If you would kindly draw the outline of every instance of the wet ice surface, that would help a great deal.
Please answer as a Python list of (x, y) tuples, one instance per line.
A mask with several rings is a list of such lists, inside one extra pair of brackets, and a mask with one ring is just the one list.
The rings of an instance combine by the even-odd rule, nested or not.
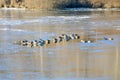
[[(10, 9), (12, 10), (7, 10), (1, 9), (0, 12), (0, 80), (14, 80), (12, 79), (19, 80), (116, 80), (120, 78), (119, 75), (120, 74), (118, 71), (120, 67), (119, 66), (119, 60), (117, 56), (116, 55), (120, 54), (120, 45), (119, 47), (120, 41), (120, 35), (119, 31), (120, 21), (120, 14), (119, 10), (106, 11), (96, 10), (82, 10), (76, 9), (78, 10), (72, 10), (44, 11), (40, 11), (34, 10), (36, 11), (28, 10), (16, 10)], [(22, 46), (14, 44), (15, 41), (17, 41), (25, 39), (29, 40), (33, 40), (41, 38), (45, 40), (48, 39), (52, 39), (64, 33), (70, 35), (70, 34), (75, 33), (79, 34), (81, 37), (81, 39), (94, 39), (94, 43), (80, 43), (80, 40), (65, 42), (49, 45), (48, 45), (41, 47), (30, 47)], [(111, 37), (115, 39), (110, 41), (106, 40), (102, 39), (105, 37)], [(106, 30), (102, 32), (97, 31), (100, 30)], [(111, 33), (108, 31), (112, 29)]]

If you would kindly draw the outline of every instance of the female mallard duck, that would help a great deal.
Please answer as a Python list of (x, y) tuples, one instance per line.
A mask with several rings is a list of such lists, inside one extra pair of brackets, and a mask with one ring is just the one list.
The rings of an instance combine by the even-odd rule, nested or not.
[(108, 38), (104, 37), (104, 40), (115, 40), (112, 38)]

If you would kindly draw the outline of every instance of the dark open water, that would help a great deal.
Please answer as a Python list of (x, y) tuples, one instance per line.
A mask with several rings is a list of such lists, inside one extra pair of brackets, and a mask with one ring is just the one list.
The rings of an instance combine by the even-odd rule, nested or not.
[[(120, 80), (120, 71), (119, 73), (120, 67), (120, 9), (106, 10), (96, 9), (98, 10), (90, 9), (71, 9), (51, 11), (30, 10), (10, 9), (0, 9), (0, 80)], [(51, 39), (58, 36), (62, 34), (63, 33), (70, 35), (68, 34), (76, 33), (80, 35), (82, 39), (93, 39), (96, 41), (93, 43), (80, 43), (80, 41), (73, 41), (54, 44), (41, 47), (37, 48), (21, 46), (14, 44), (15, 41), (17, 41), (25, 39), (32, 40), (41, 38), (45, 40), (47, 39)], [(112, 37), (115, 39), (111, 41), (108, 41), (101, 39), (104, 37)]]

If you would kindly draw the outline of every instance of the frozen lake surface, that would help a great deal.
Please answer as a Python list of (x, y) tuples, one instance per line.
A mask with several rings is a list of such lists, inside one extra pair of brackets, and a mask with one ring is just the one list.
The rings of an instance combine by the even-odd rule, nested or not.
[[(120, 10), (118, 9), (107, 10), (95, 9), (75, 9), (55, 10), (51, 11), (39, 10), (34, 10), (14, 9), (0, 9), (0, 80), (119, 80), (120, 78), (120, 71), (119, 73), (120, 67)], [(80, 43), (80, 41), (72, 41), (43, 46), (44, 47), (35, 47), (37, 48), (31, 47), (27, 47), (14, 44), (17, 41), (26, 39), (29, 40), (33, 40), (41, 38), (45, 40), (48, 39), (52, 39), (62, 34), (66, 34), (71, 35), (69, 34), (75, 33), (79, 34), (81, 39), (92, 39), (96, 42), (92, 43)], [(110, 41), (102, 39), (104, 37), (111, 37), (115, 39), (111, 41)]]

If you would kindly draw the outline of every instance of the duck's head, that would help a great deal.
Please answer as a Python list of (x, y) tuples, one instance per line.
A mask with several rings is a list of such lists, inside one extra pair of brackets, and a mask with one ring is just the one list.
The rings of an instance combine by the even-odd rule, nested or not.
[(67, 35), (66, 34), (62, 34), (61, 37), (64, 39), (66, 39)]
[(77, 34), (73, 34), (75, 35), (75, 39), (80, 39), (80, 36)]
[(62, 34), (62, 36), (66, 36), (66, 34)]

